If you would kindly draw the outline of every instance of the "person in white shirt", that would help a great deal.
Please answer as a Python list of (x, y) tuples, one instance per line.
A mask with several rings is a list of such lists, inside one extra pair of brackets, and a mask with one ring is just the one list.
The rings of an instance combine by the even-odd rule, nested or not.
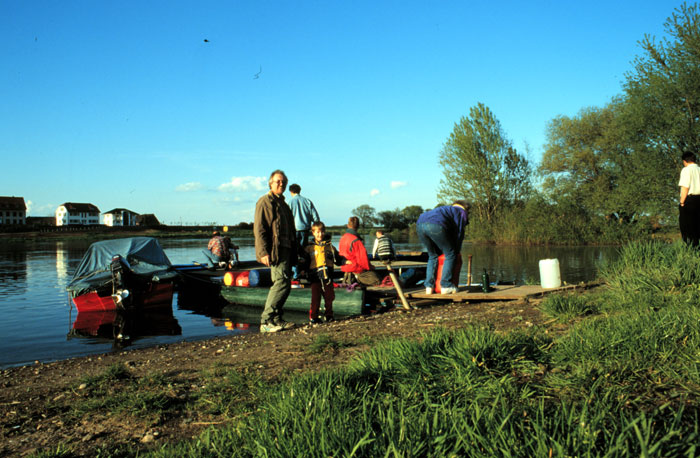
[(679, 183), (680, 188), (679, 211), (679, 225), (683, 241), (688, 244), (696, 247), (700, 245), (700, 168), (696, 163), (695, 153), (687, 152), (682, 155), (683, 167), (681, 171)]

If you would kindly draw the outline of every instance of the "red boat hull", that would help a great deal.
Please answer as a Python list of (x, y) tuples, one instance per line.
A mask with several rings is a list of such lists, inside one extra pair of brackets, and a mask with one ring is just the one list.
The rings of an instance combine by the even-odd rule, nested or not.
[[(133, 298), (133, 307), (137, 307), (148, 308), (164, 306), (171, 306), (173, 297), (174, 287), (173, 283), (150, 283), (146, 291), (135, 294)], [(103, 296), (99, 296), (97, 292), (93, 291), (73, 298), (73, 302), (79, 312), (92, 312), (116, 310), (118, 308), (111, 295)]]

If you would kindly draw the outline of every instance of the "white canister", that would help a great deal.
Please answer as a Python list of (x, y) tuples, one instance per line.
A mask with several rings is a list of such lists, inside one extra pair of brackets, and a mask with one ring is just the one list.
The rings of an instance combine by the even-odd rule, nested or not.
[(539, 265), (542, 288), (557, 288), (561, 286), (561, 279), (558, 259), (544, 259), (539, 261)]

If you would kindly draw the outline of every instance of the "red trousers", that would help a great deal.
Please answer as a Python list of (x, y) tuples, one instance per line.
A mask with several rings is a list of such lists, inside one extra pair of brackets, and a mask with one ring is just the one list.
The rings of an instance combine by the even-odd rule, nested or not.
[(325, 304), (325, 318), (333, 318), (333, 311), (332, 306), (335, 295), (333, 284), (326, 285), (324, 290), (322, 287), (320, 282), (313, 282), (311, 285), (311, 304), (309, 312), (309, 319), (317, 319), (319, 314), (319, 309), (321, 300), (321, 296), (323, 296)]

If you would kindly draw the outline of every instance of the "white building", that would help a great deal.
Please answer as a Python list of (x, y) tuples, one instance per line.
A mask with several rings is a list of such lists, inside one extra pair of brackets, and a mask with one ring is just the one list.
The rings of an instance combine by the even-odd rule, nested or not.
[(103, 218), (105, 226), (135, 226), (137, 218), (139, 214), (124, 208), (117, 208), (104, 213), (103, 214)]
[(58, 207), (56, 211), (56, 226), (77, 225), (100, 225), (100, 211), (95, 205), (88, 203), (75, 203), (67, 202)]

